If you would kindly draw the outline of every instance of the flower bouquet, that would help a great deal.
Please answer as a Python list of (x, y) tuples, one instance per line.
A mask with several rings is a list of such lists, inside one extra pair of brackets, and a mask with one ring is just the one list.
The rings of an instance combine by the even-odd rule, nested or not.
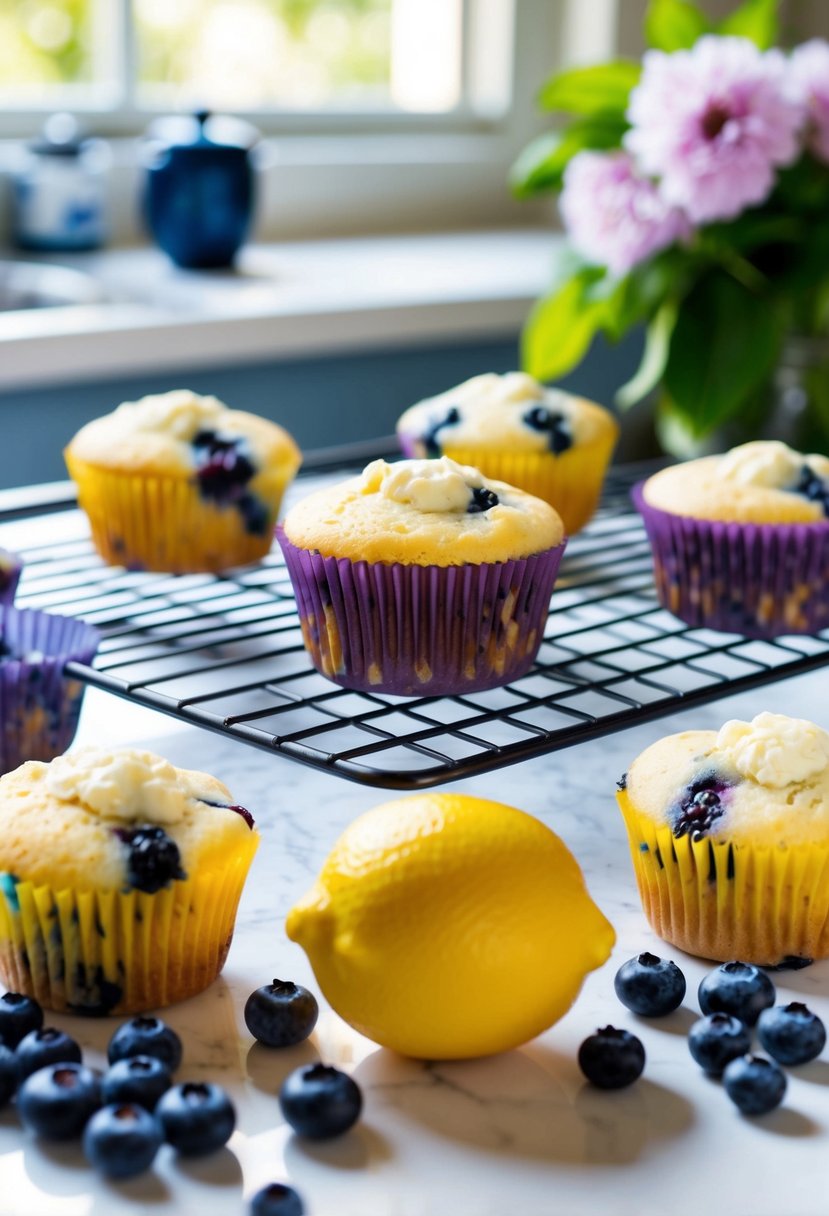
[(651, 0), (646, 19), (647, 50), (641, 65), (626, 61), (572, 69), (551, 78), (539, 97), (545, 109), (570, 114), (569, 124), (532, 142), (512, 168), (513, 189), (522, 197), (549, 190), (560, 192), (560, 208), (568, 239), (549, 295), (535, 306), (524, 332), (523, 355), (526, 369), (542, 380), (560, 377), (579, 363), (597, 332), (617, 340), (638, 324), (646, 327), (645, 349), (638, 372), (618, 393), (618, 405), (628, 407), (658, 387), (657, 423), (666, 446), (676, 449), (738, 420), (746, 438), (761, 430), (773, 399), (771, 388), (781, 357), (799, 344), (801, 363), (798, 433), (784, 436), (811, 448), (829, 449), (829, 208), (829, 43), (814, 39), (787, 53), (776, 49), (778, 0), (747, 0), (715, 29), (690, 0)]

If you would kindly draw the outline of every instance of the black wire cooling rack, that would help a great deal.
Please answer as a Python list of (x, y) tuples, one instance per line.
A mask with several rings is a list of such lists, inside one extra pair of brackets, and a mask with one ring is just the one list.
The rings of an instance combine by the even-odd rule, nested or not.
[(787, 637), (768, 643), (686, 626), (657, 605), (645, 532), (629, 501), (629, 489), (645, 470), (628, 465), (611, 473), (600, 512), (585, 532), (570, 541), (553, 597), (550, 616), (536, 666), (528, 675), (501, 689), (463, 696), (417, 699), (351, 692), (333, 685), (314, 671), (303, 646), (294, 597), (278, 550), (262, 564), (223, 575), (167, 576), (104, 566), (93, 551), (83, 516), (53, 492), (0, 510), (0, 522), (64, 508), (60, 537), (24, 550), (26, 566), (18, 603), (83, 618), (99, 627), (105, 637), (93, 668), (69, 664), (71, 674), (90, 684), (182, 719), (356, 782), (395, 789), (425, 788), (549, 752), (699, 703), (829, 663), (829, 634)]

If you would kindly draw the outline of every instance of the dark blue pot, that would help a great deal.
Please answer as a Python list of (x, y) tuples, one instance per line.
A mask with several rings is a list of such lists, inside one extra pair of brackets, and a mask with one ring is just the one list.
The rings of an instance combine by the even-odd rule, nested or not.
[(190, 141), (158, 146), (147, 169), (145, 197), (145, 215), (148, 226), (158, 244), (176, 264), (188, 268), (215, 268), (229, 266), (246, 238), (252, 218), (254, 199), (254, 182), (248, 147), (208, 140), (205, 130), (206, 114), (199, 114), (197, 138)]

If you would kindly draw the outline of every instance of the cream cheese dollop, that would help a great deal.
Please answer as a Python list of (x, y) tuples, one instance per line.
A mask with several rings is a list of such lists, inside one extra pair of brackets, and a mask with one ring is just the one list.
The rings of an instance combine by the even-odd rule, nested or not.
[(66, 754), (52, 761), (44, 777), (47, 789), (57, 799), (79, 805), (104, 819), (148, 822), (159, 826), (180, 823), (194, 802), (203, 801), (210, 794), (192, 779), (199, 775), (175, 768), (167, 759), (149, 752), (130, 749), (107, 751), (89, 747)]
[(818, 455), (804, 455), (779, 440), (755, 441), (737, 446), (721, 458), (718, 465), (718, 477), (722, 480), (742, 485), (776, 489), (794, 488), (805, 464), (821, 477), (829, 477), (829, 459)]
[(363, 492), (376, 493), (389, 500), (408, 506), (421, 513), (464, 513), (468, 510), (473, 490), (484, 485), (483, 477), (477, 469), (461, 465), (447, 457), (432, 460), (406, 460), (391, 464), (381, 459), (374, 461), (363, 472)]
[(721, 754), (744, 777), (766, 787), (781, 788), (815, 779), (829, 768), (829, 733), (810, 721), (763, 711), (750, 722), (731, 720), (725, 723), (717, 734), (714, 751)]
[(189, 390), (181, 389), (157, 395), (149, 395), (135, 402), (125, 402), (116, 409), (113, 416), (118, 419), (123, 433), (149, 432), (166, 435), (184, 442), (190, 442), (199, 430), (214, 426), (223, 414), (227, 412), (227, 406), (215, 397), (198, 395)]

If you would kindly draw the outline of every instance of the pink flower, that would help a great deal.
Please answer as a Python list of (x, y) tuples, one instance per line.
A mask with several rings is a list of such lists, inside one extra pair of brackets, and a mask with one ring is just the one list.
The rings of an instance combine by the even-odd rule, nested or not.
[(789, 81), (792, 95), (804, 108), (806, 115), (806, 142), (811, 151), (820, 159), (829, 162), (829, 43), (815, 38), (795, 49), (791, 56), (789, 66)]
[(593, 264), (605, 265), (615, 275), (621, 276), (655, 252), (670, 245), (688, 232), (689, 227), (683, 214), (665, 202), (652, 182), (637, 175), (631, 156), (624, 152), (613, 153), (583, 152), (573, 158), (566, 169), (560, 203), (561, 212), (573, 247)]
[(745, 208), (763, 201), (773, 188), (776, 168), (790, 163), (799, 155), (798, 132), (803, 116), (802, 107), (787, 94), (786, 61), (779, 51), (760, 52), (749, 40), (733, 37), (705, 36), (690, 50), (667, 54), (652, 50), (644, 55), (642, 80), (632, 92), (627, 116), (633, 127), (624, 140), (644, 172), (661, 178), (661, 191), (667, 201), (684, 209), (695, 223), (733, 218)]

